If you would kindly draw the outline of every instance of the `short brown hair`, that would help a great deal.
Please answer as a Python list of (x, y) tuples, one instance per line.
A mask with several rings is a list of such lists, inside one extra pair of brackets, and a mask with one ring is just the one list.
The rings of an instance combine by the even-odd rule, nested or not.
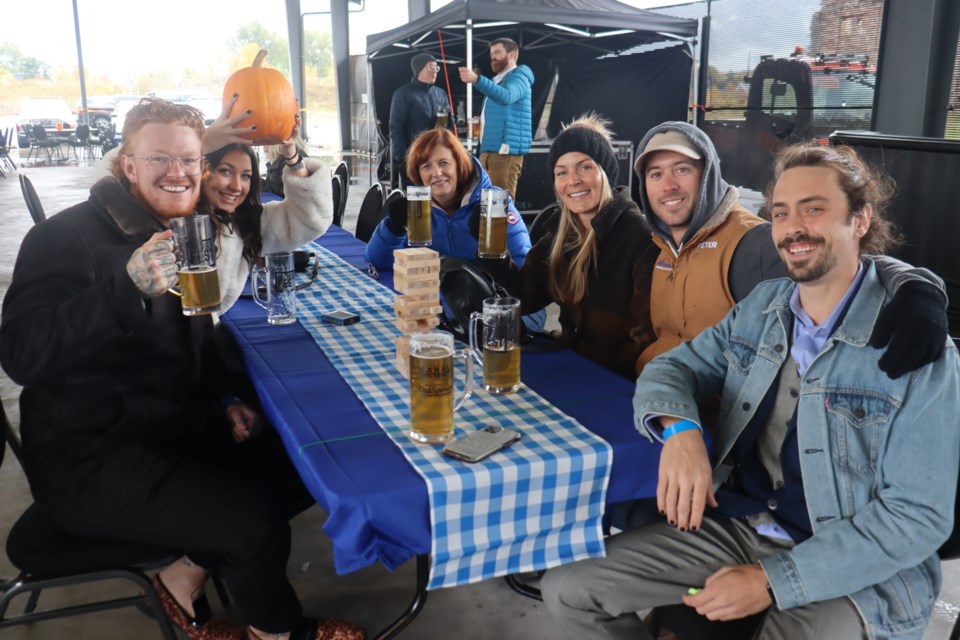
[(503, 46), (507, 53), (515, 52), (519, 52), (519, 47), (517, 43), (513, 40), (509, 38), (504, 37), (493, 40), (488, 47), (492, 48), (497, 45)]
[(883, 254), (901, 243), (901, 237), (896, 227), (884, 214), (896, 190), (895, 182), (884, 172), (861, 159), (853, 148), (846, 146), (831, 147), (809, 142), (786, 147), (779, 152), (775, 160), (773, 179), (767, 189), (765, 208), (769, 210), (774, 187), (786, 170), (802, 167), (823, 167), (833, 169), (838, 177), (839, 185), (846, 195), (851, 217), (860, 213), (866, 205), (872, 206), (872, 216), (868, 230), (860, 240), (859, 248), (860, 254)]
[(163, 124), (188, 126), (194, 130), (202, 142), (205, 130), (203, 114), (197, 108), (187, 105), (175, 104), (159, 98), (144, 98), (127, 112), (123, 128), (123, 139), (120, 146), (118, 155), (114, 158), (110, 168), (112, 173), (124, 186), (129, 188), (130, 184), (123, 171), (120, 161), (120, 156), (129, 154), (130, 148), (136, 135), (144, 126), (155, 123)]
[(455, 135), (447, 129), (437, 127), (423, 132), (413, 141), (407, 152), (406, 161), (407, 177), (416, 185), (423, 185), (419, 171), (419, 166), (424, 163), (438, 146), (444, 146), (451, 151), (456, 165), (457, 187), (457, 199), (462, 200), (463, 195), (469, 185), (474, 168), (470, 154), (466, 152)]

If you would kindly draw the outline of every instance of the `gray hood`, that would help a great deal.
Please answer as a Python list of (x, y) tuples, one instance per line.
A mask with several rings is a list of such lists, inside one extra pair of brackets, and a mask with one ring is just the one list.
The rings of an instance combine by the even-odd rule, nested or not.
[[(723, 199), (729, 186), (721, 177), (718, 156), (712, 142), (704, 132), (690, 124), (678, 121), (669, 121), (650, 129), (637, 146), (637, 157), (641, 154), (652, 136), (665, 131), (676, 131), (684, 135), (700, 152), (703, 158), (704, 166), (699, 192), (690, 225), (682, 240), (681, 245), (685, 243), (700, 230), (711, 217)], [(642, 211), (654, 233), (668, 241), (669, 245), (674, 246), (670, 228), (659, 219), (654, 213), (646, 193), (644, 176), (638, 173), (640, 181), (640, 194)]]

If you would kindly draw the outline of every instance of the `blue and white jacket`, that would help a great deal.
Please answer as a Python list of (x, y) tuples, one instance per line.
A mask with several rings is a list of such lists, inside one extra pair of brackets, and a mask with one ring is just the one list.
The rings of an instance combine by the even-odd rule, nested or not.
[(529, 152), (533, 134), (531, 97), (534, 74), (526, 65), (519, 65), (506, 75), (499, 84), (481, 75), (476, 84), (477, 90), (486, 97), (483, 108), (484, 120), (480, 152), (499, 153), (503, 144), (507, 145), (507, 155), (523, 155)]

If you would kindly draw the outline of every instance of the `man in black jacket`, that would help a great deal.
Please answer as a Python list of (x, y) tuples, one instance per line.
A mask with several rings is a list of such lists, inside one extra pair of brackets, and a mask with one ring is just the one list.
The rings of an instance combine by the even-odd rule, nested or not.
[[(439, 125), (452, 130), (452, 117), (446, 94), (435, 85), (440, 69), (438, 61), (429, 53), (421, 53), (414, 56), (411, 61), (411, 68), (414, 76), (410, 82), (395, 91), (392, 98), (389, 121), (390, 138), (395, 175), (399, 174), (401, 186), (406, 186), (410, 184), (406, 176), (405, 157), (411, 142), (423, 131)], [(446, 123), (438, 119), (438, 114), (446, 114)]]
[(180, 299), (166, 292), (177, 280), (169, 220), (192, 213), (201, 190), (203, 117), (192, 107), (147, 99), (131, 109), (126, 118), (124, 139), (111, 173), (93, 186), (89, 199), (33, 227), (23, 240), (3, 307), (0, 328), (0, 365), (23, 389), (20, 400), (25, 469), (35, 500), (57, 526), (74, 535), (185, 550), (185, 556), (153, 578), (167, 616), (191, 638), (241, 639), (242, 630), (225, 622), (204, 619), (209, 612), (201, 597), (206, 568), (219, 567), (243, 618), (251, 625), (249, 638), (288, 632), (301, 625), (301, 606), (285, 574), (291, 545), (288, 519), (312, 503), (274, 431), (265, 428), (249, 445), (248, 414), (238, 403), (223, 404), (211, 385), (222, 378), (210, 336), (211, 316), (183, 316)]

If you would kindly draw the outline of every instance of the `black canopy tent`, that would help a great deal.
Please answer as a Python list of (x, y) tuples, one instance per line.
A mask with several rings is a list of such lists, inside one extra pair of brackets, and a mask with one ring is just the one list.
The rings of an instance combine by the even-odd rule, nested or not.
[(613, 0), (458, 0), (402, 27), (367, 37), (367, 48), (371, 98), (377, 123), (385, 140), (389, 138), (388, 124), (391, 98), (395, 90), (411, 80), (410, 60), (416, 53), (427, 52), (447, 61), (446, 73), (442, 70), (436, 84), (446, 90), (448, 77), (455, 111), (462, 100), (466, 116), (479, 109), (481, 97), (472, 95), (472, 87), (459, 82), (458, 66), (479, 66), (482, 73), (490, 75), (488, 44), (499, 37), (510, 37), (520, 45), (519, 63), (529, 66), (537, 79), (533, 88), (534, 127), (540, 121), (554, 77), (558, 80), (547, 127), (547, 136), (554, 137), (562, 124), (591, 109), (611, 119), (617, 138), (636, 143), (650, 127), (668, 119), (686, 119), (692, 62), (691, 39), (697, 35), (698, 21), (671, 17), (637, 9)]

